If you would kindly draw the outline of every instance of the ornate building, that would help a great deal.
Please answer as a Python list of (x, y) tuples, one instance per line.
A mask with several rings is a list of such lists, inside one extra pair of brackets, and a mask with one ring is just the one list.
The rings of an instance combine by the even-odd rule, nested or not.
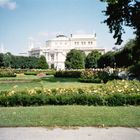
[(43, 47), (34, 47), (32, 46), (29, 52), (29, 56), (32, 56), (39, 57), (40, 55), (44, 55), (45, 56), (50, 68), (56, 68), (58, 70), (62, 69), (61, 70), (65, 69), (65, 62), (64, 64), (66, 57), (67, 53), (72, 49), (75, 49), (84, 51), (86, 55), (92, 51), (95, 50), (97, 50), (103, 54), (105, 51), (104, 49), (100, 49), (96, 47), (96, 35), (90, 34), (87, 34), (83, 35), (72, 35), (69, 37), (63, 36), (65, 35), (60, 35), (56, 36), (56, 38), (46, 41), (46, 46), (42, 48)]

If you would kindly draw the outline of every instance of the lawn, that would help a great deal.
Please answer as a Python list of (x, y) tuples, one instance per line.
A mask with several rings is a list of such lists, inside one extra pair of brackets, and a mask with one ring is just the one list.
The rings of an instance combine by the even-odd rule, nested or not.
[(37, 87), (40, 88), (38, 87), (49, 88), (60, 88), (65, 87), (63, 88), (76, 87), (85, 87), (93, 85), (97, 85), (99, 84), (87, 83), (80, 83), (77, 78), (57, 78), (50, 76), (45, 77), (47, 78), (41, 78), (36, 76), (26, 75), (20, 75), (20, 76), (9, 78), (0, 78), (0, 91), (12, 90), (16, 85), (16, 89), (19, 90), (29, 89)]
[(51, 106), (31, 107), (1, 107), (0, 110), (0, 127), (17, 126), (29, 126), (27, 127), (34, 126), (45, 126), (49, 127), (64, 126), (68, 127), (71, 126), (105, 126), (103, 127), (111, 126), (115, 126), (136, 127), (140, 127), (140, 106), (117, 107), (109, 107), (101, 106), (103, 107), (95, 106), (77, 106), (73, 105), (75, 106)]

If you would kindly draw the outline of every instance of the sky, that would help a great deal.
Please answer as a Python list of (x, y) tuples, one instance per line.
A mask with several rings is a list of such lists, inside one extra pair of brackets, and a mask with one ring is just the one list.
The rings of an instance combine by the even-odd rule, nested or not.
[[(64, 34), (68, 36), (71, 34), (92, 34), (96, 33), (97, 37), (97, 48), (105, 48), (107, 51), (112, 49), (115, 45), (115, 41), (113, 38), (113, 34), (109, 33), (109, 30), (106, 24), (102, 23), (106, 18), (102, 12), (102, 11), (106, 9), (106, 4), (101, 2), (98, 0), (0, 0), (0, 42), (1, 46), (4, 46), (5, 51), (11, 52), (13, 54), (18, 55), (21, 53), (27, 53), (29, 48), (28, 44), (31, 39), (37, 42), (41, 42), (44, 46), (46, 41), (54, 37), (59, 34)], [(126, 33), (122, 36), (124, 41), (122, 45), (117, 47), (123, 46), (129, 39), (134, 38), (133, 30), (129, 28), (125, 28)]]

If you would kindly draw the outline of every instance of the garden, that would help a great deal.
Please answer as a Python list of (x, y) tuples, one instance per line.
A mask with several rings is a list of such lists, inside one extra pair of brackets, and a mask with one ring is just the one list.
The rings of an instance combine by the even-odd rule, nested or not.
[[(103, 71), (94, 72), (93, 70), (88, 70), (62, 71), (50, 72), (49, 70), (50, 75), (48, 74), (46, 75), (47, 71), (41, 71), (39, 74), (39, 71), (33, 71), (27, 72), (20, 74), (16, 74), (14, 70), (8, 71), (7, 69), (7, 78), (2, 77), (0, 80), (0, 84), (1, 88), (0, 93), (0, 106), (19, 106), (54, 105), (100, 105), (104, 106), (105, 105), (109, 106), (140, 105), (140, 82), (136, 80), (121, 80), (117, 78), (114, 74), (107, 74), (107, 72)], [(4, 70), (4, 74), (6, 77), (6, 70)], [(11, 78), (8, 77), (11, 76)], [(1, 74), (2, 76), (2, 71)]]
[(106, 71), (94, 71), (90, 69), (86, 70), (72, 70), (62, 71), (34, 69), (30, 70), (2, 69), (0, 71), (0, 112), (1, 110), (0, 119), (0, 126), (46, 126), (50, 127), (59, 126), (127, 126), (131, 127), (136, 126), (140, 126), (140, 107), (139, 109), (140, 101), (140, 82), (136, 80), (119, 79), (116, 75), (116, 70), (110, 74)]

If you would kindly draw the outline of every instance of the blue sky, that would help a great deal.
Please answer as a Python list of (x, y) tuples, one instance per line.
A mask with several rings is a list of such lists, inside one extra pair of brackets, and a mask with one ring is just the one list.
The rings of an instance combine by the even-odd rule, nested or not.
[[(104, 14), (100, 11), (105, 10), (105, 3), (102, 3), (98, 0), (0, 0), (0, 43), (4, 44), (4, 48), (14, 54), (17, 54), (29, 51), (28, 50), (28, 42), (30, 38), (36, 41), (42, 42), (45, 45), (45, 41), (56, 36), (59, 33), (67, 35), (78, 33), (95, 33), (96, 31), (97, 37), (97, 46), (109, 50), (114, 46), (115, 41), (109, 31), (108, 27), (104, 24), (100, 23), (106, 18)], [(134, 38), (133, 32), (130, 28), (126, 28), (126, 34), (123, 36), (124, 42), (121, 46), (127, 41), (131, 38)]]

